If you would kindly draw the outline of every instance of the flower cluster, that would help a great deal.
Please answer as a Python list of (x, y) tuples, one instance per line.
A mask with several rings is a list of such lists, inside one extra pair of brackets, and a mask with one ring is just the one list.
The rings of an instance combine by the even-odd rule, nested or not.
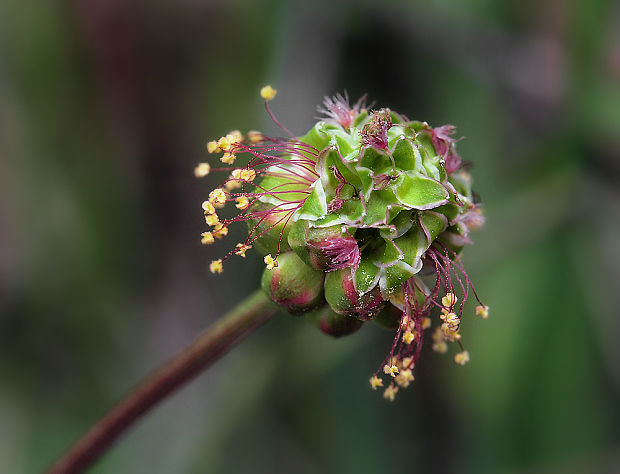
[[(268, 104), (277, 94), (269, 85), (260, 90), (268, 113), (288, 138), (271, 137), (253, 130), (244, 135), (237, 130), (207, 144), (207, 152), (217, 154), (224, 165), (216, 168), (205, 162), (195, 168), (196, 177), (204, 177), (212, 171), (227, 172), (227, 177), (201, 205), (210, 230), (202, 233), (202, 243), (210, 244), (226, 236), (231, 223), (243, 221), (248, 224), (248, 237), (210, 265), (211, 273), (222, 273), (225, 260), (236, 254), (243, 258), (251, 247), (263, 254), (266, 267), (261, 284), (271, 299), (293, 314), (302, 314), (315, 322), (321, 330), (336, 337), (353, 333), (367, 320), (395, 330), (394, 342), (384, 361), (370, 379), (372, 389), (384, 387), (384, 396), (391, 400), (414, 380), (413, 370), (420, 357), (425, 330), (430, 330), (433, 350), (445, 354), (449, 342), (459, 346), (453, 360), (461, 366), (470, 360), (459, 333), (465, 302), (472, 293), (479, 303), (474, 313), (486, 319), (489, 309), (479, 300), (459, 256), (464, 245), (471, 243), (470, 232), (485, 224), (481, 209), (471, 190), (471, 178), (456, 151), (455, 127), (449, 125), (433, 128), (425, 122), (413, 121), (388, 109), (366, 110), (363, 99), (351, 107), (346, 96), (327, 97), (319, 111), (325, 116), (305, 135), (298, 138), (278, 123)], [(229, 204), (235, 208), (232, 216), (226, 218), (222, 210)], [(234, 166), (238, 159), (244, 166)]]

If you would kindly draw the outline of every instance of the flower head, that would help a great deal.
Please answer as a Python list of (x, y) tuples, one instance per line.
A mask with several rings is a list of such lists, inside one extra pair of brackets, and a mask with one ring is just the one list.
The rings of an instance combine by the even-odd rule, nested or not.
[[(351, 107), (347, 94), (325, 99), (319, 110), (324, 116), (305, 136), (295, 136), (279, 123), (269, 107), (277, 92), (267, 85), (261, 91), (268, 114), (289, 138), (277, 138), (253, 130), (245, 135), (235, 130), (207, 143), (209, 153), (221, 153), (219, 161), (230, 166), (217, 168), (203, 162), (195, 170), (196, 177), (223, 170), (227, 177), (202, 204), (206, 221), (213, 229), (202, 234), (202, 243), (211, 244), (228, 235), (228, 225), (243, 221), (248, 227), (248, 237), (210, 265), (212, 273), (222, 273), (224, 262), (233, 255), (244, 257), (251, 248), (263, 253), (266, 266), (261, 284), (271, 299), (293, 314), (304, 314), (325, 333), (337, 337), (355, 332), (366, 321), (372, 320), (395, 331), (392, 347), (370, 380), (371, 388), (385, 387), (384, 397), (393, 401), (399, 389), (411, 385), (427, 330), (431, 330), (432, 350), (447, 353), (450, 343), (459, 346), (453, 361), (462, 366), (469, 360), (469, 353), (464, 349), (460, 332), (466, 299), (476, 294), (459, 255), (465, 244), (471, 244), (470, 232), (484, 225), (480, 204), (474, 202), (470, 175), (462, 169), (460, 156), (456, 153), (455, 126), (432, 127), (425, 122), (411, 121), (389, 109), (366, 110), (363, 99)], [(475, 311), (482, 319), (488, 317), (488, 307), (480, 302)]]

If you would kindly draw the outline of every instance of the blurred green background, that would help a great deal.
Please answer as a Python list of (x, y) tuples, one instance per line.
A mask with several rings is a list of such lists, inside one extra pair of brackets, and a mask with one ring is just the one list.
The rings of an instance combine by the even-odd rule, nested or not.
[(333, 341), (302, 320), (279, 315), (211, 369), (145, 418), (91, 470), (97, 473), (579, 473), (620, 472), (620, 3), (612, 1), (518, 0), (325, 2), (263, 1), (144, 1), (102, 0), (55, 2), (1, 1), (0, 10), (0, 473), (39, 473), (135, 383), (256, 287), (263, 264), (257, 254), (231, 261), (219, 278), (208, 273), (208, 261), (224, 253), (226, 243), (206, 248), (200, 244), (203, 221), (200, 205), (215, 181), (194, 179), (193, 167), (205, 158), (204, 143), (234, 128), (273, 131), (257, 92), (267, 82), (280, 91), (272, 108), (288, 128), (300, 134), (311, 126), (322, 97), (347, 89), (353, 99), (367, 92), (371, 101), (435, 125), (453, 123), (465, 138), (459, 145), (461, 155), (472, 162), (476, 188), (485, 203), (487, 225), (463, 257), (469, 273), (492, 312), (488, 322), (471, 317), (462, 330), (472, 361), (461, 369), (444, 356), (425, 351), (415, 384), (389, 404), (366, 383), (390, 345), (391, 334), (371, 324), (349, 338)]

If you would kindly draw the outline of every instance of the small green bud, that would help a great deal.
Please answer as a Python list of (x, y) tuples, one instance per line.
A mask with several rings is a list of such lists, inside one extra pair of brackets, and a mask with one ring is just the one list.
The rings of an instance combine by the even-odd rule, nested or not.
[(288, 242), (291, 247), (305, 263), (318, 270), (328, 272), (349, 267), (357, 268), (360, 260), (360, 252), (356, 239), (341, 225), (317, 228), (311, 226), (310, 222), (306, 220), (299, 220), (292, 225), (288, 237)]
[(311, 318), (322, 332), (336, 338), (352, 334), (360, 329), (363, 323), (364, 322), (350, 316), (341, 315), (334, 312), (329, 306), (326, 306), (307, 317)]
[(302, 314), (315, 308), (323, 302), (323, 288), (324, 274), (305, 265), (294, 252), (288, 252), (278, 256), (278, 266), (264, 271), (261, 281), (261, 286), (271, 299), (292, 314)]
[(338, 314), (350, 316), (363, 320), (369, 320), (374, 318), (385, 304), (378, 285), (365, 294), (361, 295), (356, 291), (350, 269), (344, 269), (331, 272), (326, 274), (325, 285), (325, 299), (333, 310)]
[(399, 325), (402, 318), (402, 312), (403, 311), (392, 305), (386, 305), (380, 312), (373, 320), (374, 323), (381, 327), (389, 329), (396, 329)]

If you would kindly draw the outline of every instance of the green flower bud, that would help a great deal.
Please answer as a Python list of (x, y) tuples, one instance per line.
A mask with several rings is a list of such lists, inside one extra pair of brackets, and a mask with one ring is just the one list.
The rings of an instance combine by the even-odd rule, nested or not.
[(326, 306), (307, 317), (313, 320), (319, 329), (326, 334), (336, 338), (352, 334), (360, 329), (363, 323), (363, 322), (355, 318), (335, 313), (329, 306)]
[(325, 298), (332, 310), (339, 314), (355, 317), (363, 321), (373, 319), (379, 312), (385, 304), (378, 286), (364, 294), (359, 294), (355, 288), (351, 271), (349, 268), (332, 272), (326, 274), (325, 283)]
[(323, 293), (324, 274), (305, 265), (294, 252), (287, 252), (278, 257), (278, 266), (264, 271), (261, 281), (262, 288), (274, 302), (286, 309), (290, 314), (301, 314), (312, 310), (324, 302)]
[(386, 305), (372, 321), (379, 326), (384, 328), (391, 329), (397, 329), (399, 325), (402, 318), (402, 312), (403, 311), (392, 305)]
[(289, 245), (300, 257), (304, 262), (316, 269), (327, 272), (350, 267), (358, 268), (360, 259), (360, 252), (356, 239), (341, 225), (319, 228), (311, 227), (309, 221), (300, 220), (292, 225), (288, 238)]

